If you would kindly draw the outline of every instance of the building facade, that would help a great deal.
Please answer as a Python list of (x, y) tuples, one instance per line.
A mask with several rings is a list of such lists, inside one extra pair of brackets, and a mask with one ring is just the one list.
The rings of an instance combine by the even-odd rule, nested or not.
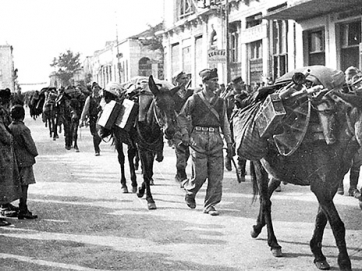
[(9, 88), (12, 92), (17, 91), (17, 70), (14, 70), (13, 51), (13, 47), (10, 45), (0, 45), (0, 89), (2, 89)]
[(152, 74), (159, 79), (163, 79), (163, 53), (162, 46), (153, 46), (153, 44), (158, 42), (153, 32), (157, 31), (162, 28), (162, 24), (159, 24), (151, 30), (147, 30), (137, 35), (135, 35), (119, 42), (115, 41), (107, 42), (104, 48), (97, 51), (91, 56), (86, 57), (83, 63), (83, 71), (86, 78), (91, 78), (92, 82), (97, 82), (103, 89), (110, 81), (114, 81), (122, 83), (126, 82), (137, 76), (148, 76)]
[[(184, 70), (193, 80), (193, 86), (197, 86), (200, 82), (198, 73), (201, 69), (215, 67), (219, 69), (219, 83), (225, 83), (235, 76), (241, 75), (246, 83), (250, 85), (260, 84), (268, 78), (274, 79), (295, 68), (310, 65), (324, 65), (334, 68), (343, 70), (352, 65), (361, 68), (361, 32), (362, 0), (347, 0), (343, 1), (333, 0), (222, 0), (176, 0), (168, 1), (164, 0), (164, 7), (165, 28), (162, 34), (165, 54), (165, 76), (169, 81), (177, 71)], [(219, 57), (215, 60), (209, 53), (225, 52), (226, 58)]]

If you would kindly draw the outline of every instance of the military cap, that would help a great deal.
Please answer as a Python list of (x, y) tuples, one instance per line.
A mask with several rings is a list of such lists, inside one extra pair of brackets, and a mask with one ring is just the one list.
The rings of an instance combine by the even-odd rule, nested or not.
[(358, 74), (362, 72), (357, 68), (353, 66), (351, 66), (347, 68), (345, 72), (345, 74), (349, 77), (353, 77), (353, 76)]
[(218, 77), (217, 70), (216, 68), (212, 69), (204, 69), (199, 72), (199, 74), (202, 79), (202, 81), (209, 80), (213, 78), (217, 78)]
[(0, 92), (0, 98), (9, 99), (10, 99), (11, 95), (11, 92), (9, 88), (5, 88), (7, 89), (1, 89)]
[(106, 91), (116, 96), (120, 96), (122, 92), (123, 89), (120, 83), (116, 82), (109, 82), (106, 87), (105, 90)]
[(237, 83), (244, 81), (243, 80), (241, 76), (238, 76), (232, 79), (232, 83), (236, 84)]
[(186, 74), (184, 71), (180, 71), (176, 73), (173, 78), (175, 79), (173, 80), (179, 80), (183, 75), (187, 75)]

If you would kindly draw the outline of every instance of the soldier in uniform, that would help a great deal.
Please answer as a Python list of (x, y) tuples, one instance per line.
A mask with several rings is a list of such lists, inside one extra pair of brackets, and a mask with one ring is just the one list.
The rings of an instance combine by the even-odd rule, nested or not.
[(89, 125), (91, 134), (93, 138), (93, 144), (96, 156), (100, 156), (100, 148), (99, 146), (102, 140), (98, 134), (97, 132), (96, 125), (97, 120), (99, 112), (101, 111), (100, 100), (101, 102), (101, 90), (100, 86), (96, 83), (94, 82), (92, 85), (92, 92), (90, 96), (88, 96), (85, 102), (81, 116), (80, 128), (81, 127), (83, 127), (85, 123), (87, 116), (89, 119)]
[[(249, 97), (248, 93), (244, 90), (245, 88), (245, 84), (241, 76), (238, 76), (232, 80), (233, 89), (232, 91), (226, 98), (228, 110), (228, 119), (230, 120), (233, 110), (238, 109), (245, 107), (245, 100)], [(237, 161), (237, 172), (239, 176), (241, 181), (245, 181), (246, 167), (246, 160), (238, 156)], [(231, 171), (231, 159), (226, 156), (225, 159), (225, 168), (229, 171)], [(232, 126), (231, 129), (232, 131)]]
[[(358, 198), (361, 196), (361, 192), (359, 191), (357, 187), (359, 179), (360, 172), (360, 168), (362, 164), (362, 149), (361, 147), (354, 156), (352, 161), (352, 165), (350, 169), (349, 177), (350, 181), (350, 186), (348, 191), (348, 195)], [(362, 72), (357, 68), (352, 66), (347, 68), (345, 72), (346, 87), (346, 91), (350, 93), (354, 93), (356, 95), (362, 95), (359, 91), (355, 91), (351, 85), (355, 81), (362, 77)], [(344, 194), (344, 190), (343, 179), (339, 187), (337, 192), (342, 195)]]
[[(176, 168), (177, 172), (175, 178), (175, 180), (181, 184), (183, 180), (187, 179), (186, 168), (187, 164), (190, 154), (189, 146), (182, 144), (182, 137), (180, 129), (175, 133), (172, 142), (174, 146), (176, 157)], [(182, 71), (175, 76), (175, 81), (177, 85), (172, 91), (174, 92), (173, 98), (175, 102), (175, 110), (177, 114), (179, 114), (183, 106), (188, 98), (193, 95), (193, 90), (185, 88), (189, 81), (189, 79), (185, 73)]]
[[(224, 135), (224, 139), (227, 143), (228, 155), (232, 157), (232, 141), (229, 123), (227, 118), (225, 102), (222, 98), (218, 97), (214, 92), (218, 87), (218, 78), (217, 69), (204, 69), (199, 74), (202, 79), (203, 85), (203, 89), (199, 92), (192, 95), (186, 102), (179, 115), (179, 120), (181, 128), (183, 144), (190, 145), (191, 149), (192, 163), (192, 175), (191, 180), (187, 179), (182, 183), (186, 192), (185, 199), (187, 205), (192, 209), (196, 208), (195, 196), (207, 179), (208, 181), (204, 203), (204, 208), (203, 212), (212, 215), (217, 215), (219, 214), (215, 207), (221, 200), (222, 196), (223, 164), (223, 147), (224, 143), (222, 138), (220, 132)], [(188, 129), (190, 119), (192, 129), (190, 135)]]

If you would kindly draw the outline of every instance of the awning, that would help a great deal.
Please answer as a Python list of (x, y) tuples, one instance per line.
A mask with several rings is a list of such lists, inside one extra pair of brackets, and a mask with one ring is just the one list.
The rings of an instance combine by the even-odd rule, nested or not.
[(320, 16), (334, 12), (339, 12), (354, 8), (360, 8), (362, 4), (362, 0), (289, 0), (283, 5), (279, 5), (274, 8), (276, 9), (271, 8), (267, 11), (269, 12), (263, 16), (263, 19), (274, 20), (285, 20), (289, 19), (299, 21)]

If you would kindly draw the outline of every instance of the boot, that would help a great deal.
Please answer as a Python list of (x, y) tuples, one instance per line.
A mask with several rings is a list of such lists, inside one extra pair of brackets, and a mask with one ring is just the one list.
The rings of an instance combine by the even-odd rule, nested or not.
[(226, 156), (224, 159), (225, 167), (227, 170), (227, 171), (231, 171), (232, 169), (231, 160), (230, 158)]
[(26, 219), (35, 219), (39, 217), (37, 215), (33, 215), (28, 209), (26, 204), (20, 204), (20, 210), (18, 214), (18, 218), (19, 220)]

